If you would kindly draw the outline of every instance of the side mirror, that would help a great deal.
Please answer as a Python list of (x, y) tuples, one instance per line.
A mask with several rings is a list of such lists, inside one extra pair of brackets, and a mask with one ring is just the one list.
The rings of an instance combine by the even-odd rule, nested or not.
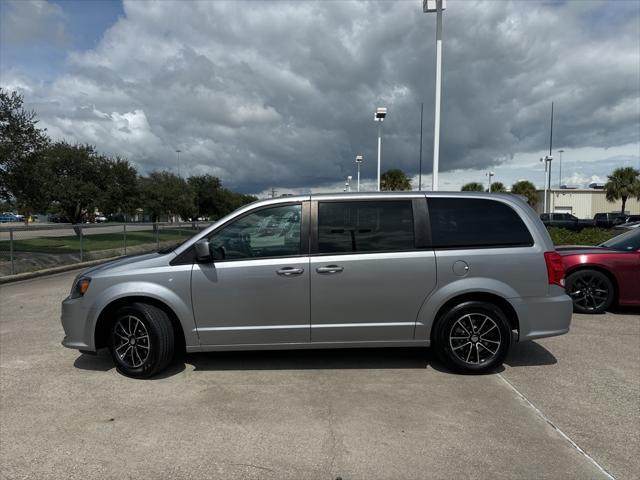
[(207, 263), (213, 261), (213, 257), (210, 250), (210, 243), (206, 240), (201, 240), (196, 242), (194, 246), (196, 259), (199, 263)]

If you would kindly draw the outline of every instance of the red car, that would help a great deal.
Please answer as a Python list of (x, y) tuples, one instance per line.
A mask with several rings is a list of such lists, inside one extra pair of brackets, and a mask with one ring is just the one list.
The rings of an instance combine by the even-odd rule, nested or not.
[(568, 246), (556, 248), (562, 258), (565, 269), (567, 294), (573, 299), (574, 311), (580, 313), (601, 313), (608, 309), (612, 304), (635, 306), (640, 306), (640, 229), (634, 229), (613, 238), (595, 247)]

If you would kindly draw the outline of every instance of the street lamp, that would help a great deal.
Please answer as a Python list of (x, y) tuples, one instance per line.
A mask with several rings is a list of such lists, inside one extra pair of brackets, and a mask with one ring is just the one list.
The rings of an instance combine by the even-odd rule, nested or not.
[(378, 124), (378, 140), (377, 163), (377, 190), (380, 191), (381, 183), (381, 142), (382, 124), (387, 114), (387, 107), (378, 107), (374, 115), (374, 119)]
[(495, 174), (493, 171), (490, 171), (485, 174), (489, 179), (489, 183), (488, 192), (491, 192), (491, 189), (492, 177), (496, 175)]
[(436, 74), (435, 97), (434, 144), (432, 185), (432, 190), (437, 192), (438, 188), (439, 151), (440, 133), (440, 114), (441, 92), (442, 56), (442, 13), (446, 6), (446, 0), (423, 0), (423, 9), (424, 13), (437, 13), (436, 38)]
[(562, 188), (562, 155), (564, 151), (563, 149), (558, 150), (559, 154), (559, 183), (558, 187), (559, 189)]
[(357, 192), (360, 192), (360, 166), (363, 161), (364, 160), (363, 155), (357, 155), (355, 159), (355, 161), (357, 165)]
[(545, 162), (545, 177), (544, 196), (544, 200), (543, 213), (547, 213), (548, 199), (548, 189), (550, 189), (551, 181), (551, 162), (554, 158), (550, 155), (546, 155), (545, 157), (540, 158), (540, 162)]
[(181, 177), (180, 166), (180, 153), (183, 152), (179, 149), (176, 149), (175, 151), (177, 154), (177, 159), (178, 169), (179, 177)]

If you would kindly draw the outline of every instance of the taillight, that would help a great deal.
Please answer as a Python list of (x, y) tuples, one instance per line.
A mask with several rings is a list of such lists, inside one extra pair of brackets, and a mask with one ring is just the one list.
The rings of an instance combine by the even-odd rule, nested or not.
[(548, 275), (548, 280), (549, 284), (554, 284), (563, 287), (565, 286), (565, 272), (563, 264), (561, 255), (555, 251), (545, 252), (544, 254)]

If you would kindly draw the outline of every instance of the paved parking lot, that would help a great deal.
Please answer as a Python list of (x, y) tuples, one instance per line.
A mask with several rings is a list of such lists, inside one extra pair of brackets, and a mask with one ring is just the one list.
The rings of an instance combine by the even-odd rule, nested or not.
[(502, 372), (481, 376), (461, 376), (446, 371), (423, 349), (221, 353), (188, 355), (161, 378), (138, 382), (118, 375), (107, 355), (87, 356), (60, 346), (63, 334), (59, 319), (59, 304), (69, 289), (74, 272), (0, 287), (0, 478), (113, 478), (398, 479), (483, 478), (567, 479), (640, 478), (640, 311), (625, 311), (599, 316), (575, 315), (570, 335), (517, 345)]

